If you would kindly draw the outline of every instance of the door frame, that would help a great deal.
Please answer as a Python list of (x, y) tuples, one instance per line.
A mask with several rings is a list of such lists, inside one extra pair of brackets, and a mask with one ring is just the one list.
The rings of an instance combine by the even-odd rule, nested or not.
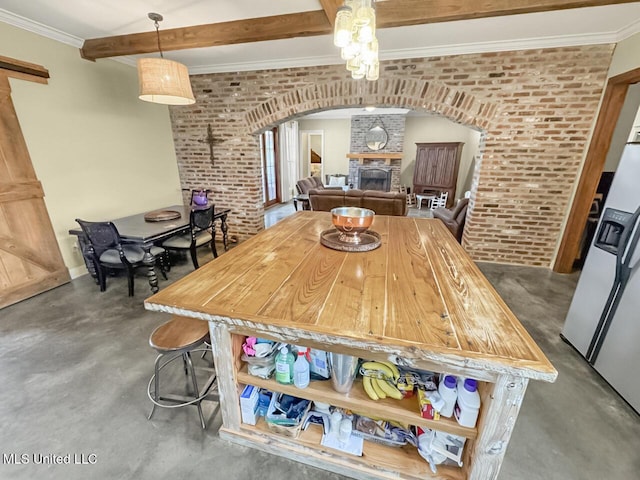
[(640, 82), (640, 67), (608, 79), (597, 120), (573, 201), (552, 271), (560, 273), (571, 273), (579, 250), (582, 235), (604, 166), (615, 128), (626, 98), (627, 92), (630, 85)]
[[(275, 127), (270, 130), (273, 136), (274, 160), (274, 169), (276, 193), (275, 199), (267, 200), (263, 203), (265, 208), (281, 203), (280, 167), (278, 137), (278, 127)], [(262, 168), (263, 175), (262, 182), (262, 187), (264, 190), (264, 198), (267, 199), (268, 185), (268, 173), (267, 164), (266, 145), (263, 138), (261, 142)]]
[[(311, 151), (309, 139), (309, 135), (318, 135), (322, 138), (320, 139), (321, 151), (319, 153), (322, 159), (320, 166), (321, 167), (320, 174), (320, 178), (324, 183), (324, 130), (299, 130), (300, 156), (300, 172), (303, 172), (307, 176), (311, 176), (311, 172), (310, 168), (311, 162), (311, 157), (310, 153)], [(303, 151), (303, 146), (302, 137), (306, 137), (305, 145), (307, 146), (307, 151)]]

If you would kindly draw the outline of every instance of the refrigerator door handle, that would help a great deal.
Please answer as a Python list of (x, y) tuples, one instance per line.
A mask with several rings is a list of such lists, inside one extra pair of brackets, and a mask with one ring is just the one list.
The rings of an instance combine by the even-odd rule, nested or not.
[(621, 287), (616, 274), (616, 279), (608, 297), (602, 312), (597, 326), (595, 330), (586, 354), (585, 357), (588, 362), (593, 365), (597, 358), (601, 346), (604, 341), (605, 336), (612, 318), (612, 313), (617, 305), (617, 301), (619, 297), (618, 293)]
[[(623, 231), (616, 257), (616, 273), (619, 273), (619, 268), (626, 263), (628, 267), (638, 241), (638, 229), (636, 229), (638, 221), (640, 217), (640, 205), (627, 222), (627, 227)], [(635, 230), (636, 233), (630, 243), (630, 239)]]

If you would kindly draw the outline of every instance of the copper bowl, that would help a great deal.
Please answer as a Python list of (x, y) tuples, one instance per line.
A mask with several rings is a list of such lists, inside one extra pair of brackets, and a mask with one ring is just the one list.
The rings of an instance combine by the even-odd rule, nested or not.
[(339, 240), (344, 242), (353, 243), (361, 243), (360, 234), (366, 231), (372, 224), (375, 214), (373, 210), (357, 207), (339, 207), (331, 210), (333, 225), (340, 231)]

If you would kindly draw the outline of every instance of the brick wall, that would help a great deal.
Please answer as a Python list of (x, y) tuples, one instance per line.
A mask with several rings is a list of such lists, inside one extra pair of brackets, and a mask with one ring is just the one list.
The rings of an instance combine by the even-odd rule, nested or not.
[(367, 147), (366, 136), (370, 129), (376, 126), (382, 127), (387, 133), (388, 139), (386, 145), (381, 149), (377, 151), (380, 153), (384, 152), (403, 153), (405, 124), (406, 115), (386, 115), (382, 116), (370, 115), (356, 115), (351, 118), (351, 124), (350, 153), (365, 153), (373, 151)]
[[(398, 153), (403, 153), (405, 127), (406, 115), (355, 115), (351, 119), (350, 153), (367, 153), (373, 151), (367, 147), (366, 136), (370, 129), (376, 126), (382, 127), (386, 131), (388, 139), (386, 145), (375, 153), (387, 152)], [(400, 188), (401, 160), (396, 158), (388, 164), (383, 160), (359, 159), (349, 159), (349, 177), (355, 188), (360, 188), (359, 181), (359, 170), (364, 169), (380, 169), (392, 171), (391, 191), (396, 191)]]
[[(388, 61), (382, 63), (378, 82), (352, 81), (342, 65), (191, 76), (197, 103), (190, 107), (171, 107), (174, 138), (183, 188), (204, 186), (212, 189), (216, 204), (232, 208), (229, 232), (244, 238), (263, 228), (260, 166), (257, 133), (301, 114), (339, 107), (372, 104), (438, 113), (454, 121), (482, 131), (482, 156), (476, 162), (468, 220), (463, 241), (466, 249), (477, 260), (544, 266), (549, 266), (561, 233), (561, 226), (585, 151), (612, 55), (613, 44)], [(197, 141), (205, 137), (208, 122), (216, 138), (215, 165), (210, 164), (208, 146)]]

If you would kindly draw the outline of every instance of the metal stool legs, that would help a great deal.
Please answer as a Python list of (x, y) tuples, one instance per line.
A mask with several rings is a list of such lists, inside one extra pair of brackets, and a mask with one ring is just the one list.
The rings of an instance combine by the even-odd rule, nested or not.
[[(175, 408), (190, 405), (194, 405), (197, 407), (202, 429), (206, 429), (206, 424), (201, 404), (204, 399), (218, 399), (217, 395), (210, 392), (216, 383), (217, 378), (214, 372), (208, 379), (201, 392), (199, 388), (196, 375), (196, 369), (193, 364), (190, 351), (175, 354), (163, 362), (163, 359), (170, 355), (163, 353), (159, 354), (156, 359), (154, 365), (154, 374), (151, 379), (148, 386), (148, 395), (152, 402), (152, 407), (148, 417), (149, 421), (154, 413), (156, 406), (171, 408)], [(189, 376), (192, 390), (192, 398), (174, 395), (160, 396), (160, 373), (163, 368), (173, 361), (178, 359), (178, 357), (182, 357), (185, 375), (189, 384)], [(206, 370), (210, 371), (214, 369), (207, 368)], [(171, 402), (170, 405), (165, 402)]]
[[(199, 391), (196, 378), (195, 371), (191, 357), (189, 352), (185, 352), (183, 356), (187, 363), (191, 374), (192, 383), (194, 391), (193, 392), (196, 399), (199, 395)], [(198, 411), (201, 423), (202, 428), (205, 429), (206, 427), (201, 405), (201, 401), (197, 401), (196, 404)]]

